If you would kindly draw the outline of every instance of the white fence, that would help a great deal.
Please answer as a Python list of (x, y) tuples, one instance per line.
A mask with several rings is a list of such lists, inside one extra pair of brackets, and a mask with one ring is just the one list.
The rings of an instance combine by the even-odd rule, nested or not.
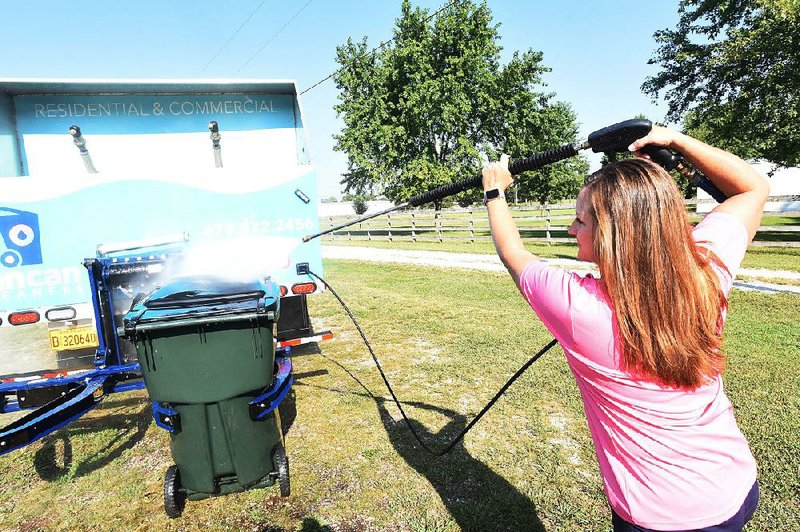
[[(437, 211), (426, 209), (399, 211), (359, 223), (327, 235), (326, 240), (435, 241), (439, 242), (450, 241), (472, 242), (492, 240), (484, 206), (464, 209), (452, 209)], [(567, 234), (567, 229), (575, 215), (575, 204), (572, 202), (547, 206), (512, 206), (512, 215), (524, 240), (552, 243), (574, 242), (574, 238)], [(785, 247), (800, 247), (800, 217), (797, 212), (766, 213), (773, 216), (795, 216), (798, 224), (764, 226), (760, 227), (752, 246)], [(346, 216), (320, 216), (320, 229), (325, 230), (358, 218), (353, 211)], [(788, 201), (788, 197), (771, 197), (770, 205), (780, 205)], [(699, 212), (706, 201), (687, 200), (687, 206), (696, 205)], [(387, 203), (375, 208), (373, 212), (388, 208), (391, 204)]]

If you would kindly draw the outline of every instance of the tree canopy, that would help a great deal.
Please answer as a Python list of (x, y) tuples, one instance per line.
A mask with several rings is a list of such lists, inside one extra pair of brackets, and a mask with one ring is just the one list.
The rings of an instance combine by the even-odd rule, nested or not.
[(660, 45), (650, 63), (659, 65), (662, 71), (644, 81), (643, 90), (655, 98), (663, 90), (669, 105), (668, 120), (683, 121), (688, 133), (747, 158), (764, 158), (782, 165), (792, 166), (800, 164), (800, 19), (800, 3), (796, 0), (682, 0), (679, 7), (679, 20), (676, 28), (657, 31), (655, 38)]
[[(409, 0), (403, 0), (401, 16), (396, 21), (393, 41), (370, 54), (366, 37), (356, 43), (351, 39), (337, 48), (337, 60), (341, 67), (333, 77), (340, 92), (335, 110), (345, 123), (342, 132), (336, 136), (336, 149), (347, 153), (348, 169), (342, 182), (346, 191), (382, 193), (397, 203), (414, 195), (478, 173), (483, 155), (494, 161), (503, 151), (515, 159), (577, 140), (578, 125), (569, 105), (554, 100), (554, 95), (543, 90), (542, 74), (550, 70), (542, 64), (542, 53), (532, 51), (516, 52), (506, 66), (501, 66), (498, 26), (493, 24), (491, 13), (484, 1), (478, 5), (469, 0), (459, 1), (433, 18), (426, 9), (412, 8)], [(580, 156), (523, 177), (518, 181), (518, 198), (551, 201), (576, 194), (589, 165)], [(467, 192), (458, 200), (462, 204), (480, 196), (477, 192)]]

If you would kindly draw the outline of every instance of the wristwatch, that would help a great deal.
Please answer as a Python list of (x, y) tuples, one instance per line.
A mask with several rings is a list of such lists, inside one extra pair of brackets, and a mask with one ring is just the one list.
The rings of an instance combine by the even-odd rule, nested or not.
[(497, 189), (492, 189), (485, 191), (483, 197), (483, 202), (486, 206), (489, 201), (499, 198), (505, 199), (505, 194), (503, 190)]

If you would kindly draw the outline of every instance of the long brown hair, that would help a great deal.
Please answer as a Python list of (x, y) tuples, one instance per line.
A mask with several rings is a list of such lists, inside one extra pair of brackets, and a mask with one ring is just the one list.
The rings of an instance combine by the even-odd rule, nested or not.
[(694, 242), (688, 217), (681, 195), (674, 180), (660, 167), (644, 159), (630, 159), (605, 166), (587, 179), (585, 194), (595, 225), (593, 252), (617, 318), (623, 368), (669, 386), (694, 389), (721, 372), (725, 364), (725, 356), (721, 350), (721, 312), (725, 302), (718, 278), (710, 266), (710, 261), (719, 262), (714, 254)]

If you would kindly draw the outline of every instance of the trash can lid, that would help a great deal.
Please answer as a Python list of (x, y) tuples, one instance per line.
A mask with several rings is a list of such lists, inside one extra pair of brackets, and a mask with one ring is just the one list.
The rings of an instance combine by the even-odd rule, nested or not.
[(213, 277), (176, 278), (157, 288), (136, 303), (124, 317), (124, 327), (126, 331), (134, 329), (138, 324), (219, 316), (250, 315), (264, 315), (270, 310), (277, 311), (279, 299), (278, 291), (276, 285), (269, 281), (260, 281), (242, 282)]

